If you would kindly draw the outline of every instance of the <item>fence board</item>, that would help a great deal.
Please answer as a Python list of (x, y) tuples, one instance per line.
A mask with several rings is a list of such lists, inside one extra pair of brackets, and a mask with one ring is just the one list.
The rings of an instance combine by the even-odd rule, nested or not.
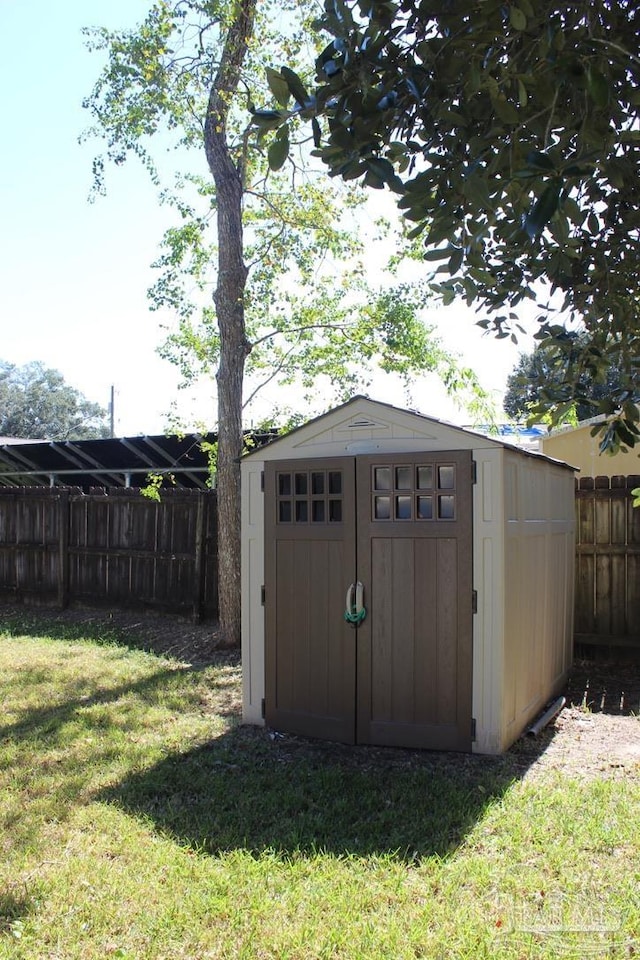
[(217, 517), (215, 492), (195, 490), (162, 491), (159, 503), (142, 496), (138, 490), (99, 491), (86, 494), (75, 488), (36, 488), (0, 489), (0, 594), (33, 603), (57, 603), (61, 608), (71, 603), (155, 608), (199, 617), (217, 617)]
[(631, 490), (640, 485), (640, 476), (614, 477), (581, 478), (576, 490), (576, 583), (575, 638), (579, 649), (581, 645), (632, 649), (640, 653), (640, 510), (632, 506)]

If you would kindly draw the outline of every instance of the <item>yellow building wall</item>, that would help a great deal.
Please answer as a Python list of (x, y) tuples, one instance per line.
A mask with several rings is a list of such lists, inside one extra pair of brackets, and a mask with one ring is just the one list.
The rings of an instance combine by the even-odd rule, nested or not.
[(552, 434), (540, 440), (541, 452), (548, 457), (566, 462), (579, 469), (579, 475), (589, 477), (640, 474), (640, 454), (637, 450), (626, 453), (621, 452), (614, 455), (600, 453), (599, 448), (600, 437), (591, 437), (592, 424)]

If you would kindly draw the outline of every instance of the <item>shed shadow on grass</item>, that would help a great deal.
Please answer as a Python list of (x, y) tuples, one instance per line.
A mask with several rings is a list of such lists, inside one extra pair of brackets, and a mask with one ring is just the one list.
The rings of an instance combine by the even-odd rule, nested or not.
[(408, 863), (431, 855), (444, 856), (456, 849), (492, 803), (498, 801), (545, 747), (553, 733), (529, 745), (523, 756), (494, 757), (365, 747), (352, 747), (273, 735), (259, 728), (239, 727), (206, 745), (182, 755), (172, 755), (148, 771), (136, 774), (95, 797), (154, 824), (160, 832), (204, 854), (215, 855), (242, 848), (257, 857), (268, 850), (284, 857), (313, 855), (320, 850), (336, 856), (392, 855)]
[(178, 660), (194, 667), (204, 667), (208, 665), (238, 665), (240, 657), (238, 650), (228, 650), (217, 647), (218, 622), (214, 620), (195, 622), (176, 615), (162, 615), (156, 611), (142, 610), (136, 612), (119, 609), (74, 606), (62, 610), (49, 607), (11, 605), (3, 602), (0, 596), (0, 629), (11, 635), (43, 636), (64, 641), (88, 641), (101, 645), (140, 651)]

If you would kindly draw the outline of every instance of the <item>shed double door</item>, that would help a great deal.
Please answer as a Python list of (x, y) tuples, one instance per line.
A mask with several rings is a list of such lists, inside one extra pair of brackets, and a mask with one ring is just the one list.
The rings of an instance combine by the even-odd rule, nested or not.
[[(470, 452), (456, 451), (424, 455), (366, 456), (266, 463), (265, 475), (265, 532), (266, 722), (278, 730), (342, 742), (456, 750), (471, 750), (472, 642), (472, 477)], [(355, 626), (344, 619), (350, 585), (362, 583), (366, 617)]]

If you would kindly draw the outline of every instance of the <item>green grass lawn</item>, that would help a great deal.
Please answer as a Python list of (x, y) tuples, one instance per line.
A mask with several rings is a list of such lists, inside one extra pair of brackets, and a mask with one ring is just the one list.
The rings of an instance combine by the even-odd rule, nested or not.
[(640, 951), (640, 783), (638, 778), (589, 780), (552, 773), (525, 779), (513, 758), (485, 758), (307, 744), (238, 725), (239, 666), (228, 655), (200, 670), (117, 644), (114, 637), (47, 636), (26, 617), (0, 627), (0, 958), (129, 958), (133, 960), (228, 958), (490, 958), (626, 956)]

